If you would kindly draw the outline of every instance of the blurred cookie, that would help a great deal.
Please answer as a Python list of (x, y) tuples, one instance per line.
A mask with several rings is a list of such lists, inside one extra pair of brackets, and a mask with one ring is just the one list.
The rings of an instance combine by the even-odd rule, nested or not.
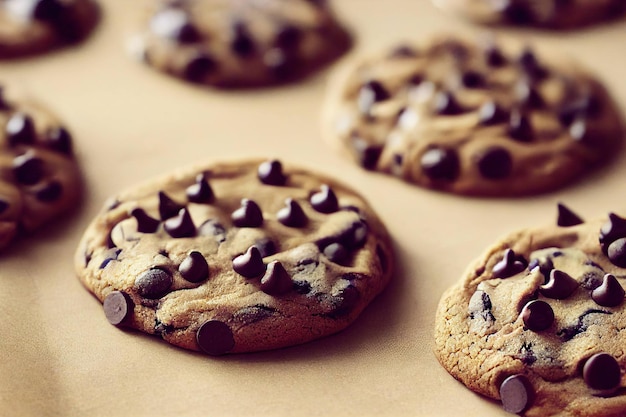
[(30, 232), (71, 209), (76, 205), (80, 195), (80, 175), (72, 151), (72, 140), (70, 134), (56, 118), (47, 110), (31, 101), (11, 94), (0, 86), (0, 249), (5, 248), (20, 232)]
[(531, 194), (555, 189), (571, 181), (597, 163), (605, 163), (621, 141), (622, 127), (618, 112), (603, 86), (587, 73), (571, 63), (559, 60), (550, 53), (550, 59), (527, 46), (495, 41), (489, 38), (473, 41), (454, 36), (444, 36), (417, 44), (401, 44), (376, 56), (358, 59), (338, 73), (329, 87), (324, 119), (327, 139), (366, 169), (381, 171), (425, 187), (462, 194), (499, 196)]
[(492, 247), (466, 271), (464, 278), (444, 293), (437, 311), (435, 327), (436, 356), (451, 375), (476, 392), (501, 401), (504, 409), (511, 413), (529, 416), (573, 415), (582, 417), (626, 416), (626, 355), (623, 348), (626, 343), (626, 311), (624, 300), (626, 275), (626, 219), (612, 213), (606, 218), (585, 222), (565, 207), (560, 205), (558, 223), (566, 226), (550, 226), (519, 231), (506, 237)]
[(499, 24), (536, 26), (555, 29), (571, 29), (605, 21), (623, 18), (626, 11), (626, 2), (622, 0), (433, 0), (435, 4), (446, 10), (458, 13), (475, 21), (487, 24)]
[(0, 59), (42, 53), (61, 46), (78, 42), (87, 36), (95, 26), (99, 18), (99, 8), (94, 0), (0, 0)]
[(389, 281), (393, 264), (390, 240), (383, 225), (363, 198), (334, 180), (273, 160), (212, 164), (179, 171), (119, 195), (108, 203), (87, 229), (76, 253), (75, 264), (80, 280), (103, 303), (105, 315), (112, 324), (131, 327), (161, 337), (171, 344), (216, 355), (273, 349), (305, 342), (340, 331), (352, 322)]
[(350, 46), (350, 38), (335, 19), (326, 1), (296, 0), (251, 0), (243, 1), (221, 0), (166, 0), (156, 1), (149, 14), (144, 32), (135, 39), (139, 57), (149, 65), (161, 71), (194, 83), (223, 87), (251, 87), (278, 84), (299, 79), (319, 69), (342, 55)]

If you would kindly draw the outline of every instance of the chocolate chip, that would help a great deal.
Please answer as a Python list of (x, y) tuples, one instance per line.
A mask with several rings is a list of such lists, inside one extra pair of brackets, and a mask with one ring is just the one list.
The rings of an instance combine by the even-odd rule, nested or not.
[(197, 283), (206, 280), (209, 276), (209, 267), (207, 261), (201, 253), (197, 251), (191, 251), (188, 255), (180, 264), (178, 270), (184, 279), (190, 282)]
[(204, 174), (198, 174), (196, 177), (196, 183), (186, 188), (186, 195), (189, 201), (194, 203), (203, 204), (211, 203), (214, 199), (214, 193), (211, 187), (206, 179)]
[(12, 165), (12, 172), (17, 182), (24, 185), (32, 185), (38, 183), (43, 178), (44, 172), (44, 164), (43, 160), (37, 157), (32, 152), (28, 152), (14, 158)]
[(560, 227), (569, 227), (577, 225), (584, 223), (584, 221), (576, 214), (568, 208), (562, 203), (557, 203), (558, 214), (557, 219), (557, 225)]
[(263, 55), (263, 62), (274, 77), (280, 80), (284, 80), (292, 78), (296, 73), (297, 66), (296, 65), (297, 56), (293, 55), (288, 55), (287, 51), (279, 48), (272, 48)]
[(465, 111), (460, 104), (456, 100), (454, 96), (451, 92), (445, 91), (437, 92), (433, 100), (433, 109), (437, 114), (444, 115), (457, 115)]
[(366, 114), (369, 113), (373, 105), (378, 102), (386, 100), (390, 98), (390, 94), (381, 83), (375, 80), (373, 80), (364, 84), (359, 91), (357, 100), (358, 106), (361, 112)]
[(478, 111), (479, 115), (479, 123), (483, 125), (491, 125), (505, 122), (505, 121), (509, 120), (509, 114), (501, 107), (494, 101), (490, 100), (481, 105)]
[(9, 119), (5, 127), (8, 142), (11, 147), (23, 144), (33, 144), (36, 139), (36, 133), (34, 123), (30, 116), (21, 112), (13, 114)]
[(156, 299), (160, 298), (168, 293), (173, 283), (173, 278), (169, 272), (161, 268), (156, 267), (148, 270), (135, 279), (135, 286), (139, 294), (143, 297), (150, 299)]
[(353, 310), (357, 303), (360, 297), (359, 291), (356, 287), (350, 284), (348, 286), (338, 292), (334, 297), (334, 307), (332, 312), (330, 315), (334, 317), (337, 317), (349, 314)]
[(139, 208), (135, 208), (129, 213), (136, 219), (137, 225), (137, 231), (141, 233), (154, 233), (159, 228), (160, 221), (149, 216), (143, 209)]
[(123, 292), (119, 291), (113, 291), (104, 298), (103, 307), (106, 318), (111, 324), (117, 326), (123, 324), (124, 321), (128, 319), (133, 312), (134, 308), (134, 304), (130, 296)]
[(479, 72), (471, 70), (468, 70), (462, 74), (461, 79), (462, 84), (467, 88), (473, 89), (480, 88), (485, 86), (485, 79), (483, 75)]
[(615, 265), (623, 268), (626, 267), (626, 238), (621, 238), (614, 241), (608, 246), (607, 251), (607, 255), (610, 261)]
[(542, 97), (534, 86), (527, 80), (524, 80), (517, 83), (515, 87), (515, 94), (518, 102), (522, 107), (527, 108), (536, 109), (544, 107), (545, 103)]
[(585, 361), (582, 372), (584, 381), (591, 389), (605, 392), (607, 395), (619, 387), (621, 379), (621, 369), (617, 360), (610, 354), (602, 352), (593, 355)]
[(38, 200), (42, 202), (49, 203), (59, 200), (63, 192), (63, 187), (61, 183), (55, 180), (52, 180), (40, 188), (35, 191), (35, 196)]
[(283, 49), (287, 50), (291, 50), (297, 48), (302, 38), (302, 31), (298, 27), (291, 25), (285, 25), (280, 28), (276, 34), (274, 42), (274, 46)]
[(264, 258), (273, 255), (277, 253), (276, 244), (269, 238), (265, 237), (260, 239), (255, 242), (253, 246), (258, 249), (261, 257)]
[(306, 281), (293, 281), (293, 284), (294, 290), (297, 294), (304, 295), (308, 294), (311, 292), (312, 288), (310, 283)]
[(195, 83), (203, 83), (207, 76), (208, 76), (217, 69), (217, 63), (212, 57), (204, 53), (196, 53), (187, 63), (183, 71), (183, 77), (188, 81)]
[(64, 4), (57, 0), (34, 0), (34, 6), (32, 10), (32, 15), (34, 19), (49, 21), (59, 19), (64, 10)]
[(196, 229), (192, 219), (187, 209), (183, 207), (179, 212), (177, 216), (165, 220), (164, 225), (164, 229), (171, 237), (175, 238), (179, 238), (192, 237), (196, 235)]
[(230, 215), (235, 226), (240, 227), (260, 227), (264, 221), (262, 212), (257, 203), (249, 199), (245, 198), (241, 200), (241, 206)]
[(0, 215), (4, 213), (9, 207), (9, 202), (2, 198), (0, 198)]
[(366, 140), (357, 135), (352, 135), (351, 140), (352, 148), (361, 166), (366, 169), (371, 170), (375, 169), (383, 149), (381, 146), (371, 144)]
[(526, 48), (520, 55), (518, 59), (518, 62), (521, 68), (531, 79), (538, 80), (543, 78), (547, 75), (547, 71), (542, 67), (538, 59), (534, 53), (530, 48)]
[(176, 202), (172, 199), (163, 191), (159, 191), (158, 195), (159, 201), (159, 213), (161, 220), (165, 220), (178, 215), (181, 209), (185, 208), (185, 206)]
[(564, 299), (570, 296), (579, 286), (579, 282), (561, 270), (553, 269), (550, 273), (548, 282), (540, 287), (539, 292), (545, 297), (555, 299)]
[(615, 307), (621, 304), (624, 300), (625, 291), (614, 275), (610, 274), (605, 274), (601, 285), (592, 291), (591, 298), (599, 305), (606, 307)]
[(579, 142), (590, 142), (591, 136), (586, 119), (582, 117), (577, 117), (572, 123), (569, 127), (568, 131), (573, 140)]
[(600, 227), (599, 240), (602, 249), (605, 254), (609, 253), (608, 252), (608, 246), (614, 241), (620, 238), (626, 237), (626, 219), (623, 218), (613, 213), (609, 213), (608, 218), (610, 219)]
[(299, 203), (295, 200), (291, 198), (287, 198), (285, 201), (285, 207), (280, 209), (277, 214), (277, 218), (279, 222), (286, 226), (291, 227), (303, 227), (307, 224), (308, 220), (304, 212)]
[(279, 261), (273, 261), (268, 264), (265, 274), (261, 279), (260, 289), (264, 292), (270, 295), (281, 295), (287, 293), (292, 289), (293, 285), (291, 278), (283, 266)]
[(486, 179), (495, 180), (506, 178), (511, 174), (513, 167), (513, 161), (511, 155), (505, 148), (497, 146), (491, 146), (478, 155), (477, 159), (477, 163), (480, 174)]
[(231, 351), (235, 345), (234, 335), (228, 325), (218, 320), (210, 320), (203, 323), (198, 329), (196, 335), (196, 339), (199, 349), (210, 355), (216, 356), (225, 354)]
[(574, 121), (582, 118), (583, 119), (589, 116), (594, 116), (598, 114), (600, 109), (600, 103), (596, 97), (589, 95), (584, 95), (584, 96), (572, 99), (563, 104), (559, 110), (558, 108), (558, 116), (560, 121), (563, 126), (570, 126)]
[(526, 328), (534, 332), (537, 332), (545, 330), (551, 326), (554, 321), (554, 312), (549, 304), (541, 300), (534, 300), (527, 303), (523, 308), (520, 314)]
[(503, 381), (499, 389), (500, 398), (502, 402), (503, 409), (507, 412), (515, 414), (521, 414), (532, 405), (534, 401), (535, 393), (530, 380), (525, 376), (520, 374), (510, 376)]
[(535, 258), (530, 261), (528, 268), (529, 270), (533, 270), (534, 268), (539, 267), (540, 272), (544, 277), (544, 283), (547, 283), (549, 280), (551, 272), (554, 268), (552, 260), (549, 258)]
[(200, 34), (190, 21), (190, 17), (184, 10), (177, 8), (168, 8), (161, 11), (153, 17), (150, 23), (150, 28), (153, 33), (160, 37), (173, 40), (184, 44), (195, 43), (201, 39)]
[(534, 135), (532, 127), (528, 116), (517, 109), (514, 109), (510, 114), (508, 132), (509, 135), (514, 139), (521, 142), (528, 142), (532, 141)]
[(499, 67), (505, 65), (507, 61), (505, 57), (497, 46), (493, 45), (488, 45), (485, 50), (485, 58), (489, 66), (495, 67)]
[(349, 254), (345, 247), (339, 243), (335, 242), (326, 246), (323, 250), (323, 254), (332, 262), (339, 264), (341, 264), (348, 258)]
[(319, 212), (328, 214), (337, 211), (339, 207), (337, 198), (334, 192), (328, 185), (325, 184), (320, 187), (320, 191), (313, 194), (310, 198), (310, 202), (314, 209)]
[(234, 258), (232, 262), (233, 268), (237, 273), (247, 278), (254, 278), (263, 275), (266, 269), (266, 265), (263, 263), (263, 259), (258, 248), (251, 246), (245, 253)]
[(506, 4), (502, 10), (503, 15), (509, 23), (516, 25), (524, 25), (532, 23), (535, 19), (535, 18), (528, 4), (512, 1), (504, 4)]
[(61, 127), (52, 128), (46, 132), (46, 144), (49, 148), (58, 152), (63, 153), (68, 155), (72, 154), (72, 139), (70, 134), (65, 128)]
[(455, 181), (458, 177), (460, 173), (460, 161), (456, 151), (453, 149), (438, 147), (434, 147), (425, 151), (420, 158), (420, 166), (426, 176), (434, 181)]
[(277, 160), (271, 160), (261, 163), (259, 166), (257, 172), (258, 177), (261, 182), (267, 185), (272, 185), (279, 186), (284, 185), (286, 181), (286, 177), (283, 172), (283, 168), (281, 162)]
[(237, 55), (241, 57), (247, 57), (251, 55), (255, 52), (255, 45), (253, 40), (245, 24), (241, 22), (236, 22), (233, 26), (233, 33), (231, 43), (231, 48), (233, 52)]
[(525, 270), (528, 265), (526, 261), (522, 256), (518, 256), (512, 249), (507, 249), (504, 253), (503, 257), (499, 262), (494, 265), (492, 272), (495, 278), (507, 278), (517, 274)]

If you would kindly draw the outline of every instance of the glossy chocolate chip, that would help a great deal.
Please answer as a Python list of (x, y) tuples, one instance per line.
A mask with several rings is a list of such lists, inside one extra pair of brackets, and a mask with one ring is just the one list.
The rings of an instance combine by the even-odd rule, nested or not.
[(9, 202), (6, 200), (2, 198), (0, 198), (0, 215), (4, 213), (10, 206)]
[(542, 97), (537, 90), (527, 79), (516, 84), (515, 89), (515, 94), (518, 102), (522, 107), (527, 108), (535, 109), (544, 107), (545, 103)]
[(492, 270), (493, 276), (496, 278), (507, 278), (517, 274), (525, 270), (528, 264), (524, 258), (518, 255), (511, 249), (507, 249), (504, 253), (503, 257), (500, 261), (495, 264)]
[(511, 174), (513, 166), (513, 162), (511, 154), (505, 148), (497, 146), (493, 146), (484, 150), (477, 158), (477, 163), (479, 171), (482, 177), (492, 180), (497, 180), (506, 178)]
[(557, 206), (558, 213), (557, 218), (557, 225), (560, 227), (569, 227), (577, 225), (584, 223), (584, 222), (577, 214), (572, 211), (562, 203), (558, 203)]
[(184, 208), (179, 211), (178, 215), (165, 220), (164, 225), (164, 229), (171, 237), (175, 238), (179, 238), (192, 237), (196, 235), (196, 228), (190, 215), (187, 209)]
[(619, 387), (621, 379), (621, 369), (619, 364), (613, 356), (603, 352), (595, 354), (585, 361), (582, 371), (584, 381), (591, 389), (601, 391), (613, 391)]
[(136, 219), (137, 225), (137, 231), (141, 233), (154, 233), (159, 228), (160, 221), (149, 216), (143, 209), (139, 208), (135, 208), (129, 213)]
[(55, 180), (51, 180), (42, 187), (35, 191), (35, 196), (40, 202), (49, 203), (59, 200), (63, 193), (63, 186), (59, 181)]
[(128, 319), (133, 312), (134, 304), (130, 296), (123, 292), (119, 291), (113, 291), (104, 298), (103, 307), (106, 319), (113, 325), (118, 326), (124, 323), (125, 320)]
[(262, 291), (270, 295), (281, 295), (290, 291), (293, 287), (293, 283), (291, 278), (283, 266), (279, 261), (273, 261), (268, 264), (264, 275), (261, 279), (260, 287)]
[(348, 250), (340, 243), (335, 242), (326, 246), (323, 250), (323, 254), (332, 262), (339, 264), (341, 264), (348, 258), (349, 254)]
[(608, 246), (614, 241), (620, 238), (626, 237), (626, 219), (619, 216), (614, 213), (609, 213), (608, 217), (608, 221), (602, 225), (600, 230), (599, 237), (599, 241), (602, 249), (605, 254), (607, 254)]
[(206, 204), (211, 203), (214, 199), (214, 193), (210, 185), (206, 179), (204, 174), (198, 174), (196, 177), (196, 182), (188, 187), (186, 190), (186, 194), (188, 201), (195, 203), (202, 204)]
[(209, 266), (207, 261), (201, 253), (197, 251), (191, 251), (188, 255), (180, 264), (178, 270), (184, 279), (190, 282), (197, 283), (206, 280), (209, 276)]
[(162, 297), (168, 293), (173, 283), (172, 275), (164, 269), (156, 267), (148, 270), (135, 279), (135, 286), (139, 294), (143, 297), (150, 299), (157, 299)]
[(568, 274), (560, 270), (552, 269), (550, 273), (548, 282), (540, 287), (539, 292), (545, 297), (555, 299), (564, 299), (572, 295), (579, 286), (578, 281), (573, 278)]
[(533, 404), (535, 392), (529, 379), (525, 376), (520, 374), (510, 376), (503, 381), (499, 389), (500, 398), (502, 403), (503, 409), (507, 412), (515, 414), (521, 414)]
[(290, 227), (297, 227), (295, 228), (304, 227), (308, 221), (307, 217), (299, 203), (295, 200), (291, 198), (287, 198), (285, 201), (285, 206), (278, 211), (277, 216), (278, 221), (284, 225)]
[(201, 37), (197, 30), (190, 21), (190, 17), (184, 10), (177, 8), (167, 8), (155, 15), (150, 22), (150, 28), (153, 33), (160, 37), (176, 41), (182, 43), (193, 43), (199, 41)]
[(178, 215), (180, 210), (184, 208), (184, 205), (178, 203), (172, 199), (163, 191), (159, 191), (158, 195), (159, 201), (159, 213), (161, 220), (165, 220)]
[(320, 187), (320, 191), (313, 194), (310, 198), (310, 202), (312, 206), (315, 210), (319, 212), (328, 214), (337, 211), (339, 207), (337, 198), (333, 190), (327, 185), (325, 184)]
[(13, 114), (9, 119), (5, 127), (8, 142), (11, 147), (23, 144), (33, 144), (36, 139), (36, 133), (34, 123), (31, 117), (24, 113), (19, 112)]
[(265, 237), (256, 241), (253, 246), (258, 249), (261, 257), (264, 258), (276, 254), (277, 252), (276, 244), (269, 238)]
[(456, 151), (453, 149), (438, 147), (434, 147), (425, 151), (420, 158), (420, 165), (422, 170), (427, 177), (434, 181), (453, 181), (457, 179), (460, 173), (460, 160)]
[(545, 330), (551, 326), (554, 321), (554, 312), (550, 305), (546, 302), (541, 300), (534, 300), (527, 303), (523, 308), (520, 314), (526, 328), (534, 332), (537, 332)]
[(479, 123), (482, 125), (492, 125), (501, 123), (505, 122), (509, 120), (509, 114), (500, 106), (494, 101), (490, 100), (482, 104), (478, 111), (479, 115)]
[(271, 161), (266, 161), (260, 164), (257, 171), (257, 176), (261, 182), (267, 185), (272, 185), (279, 186), (284, 185), (286, 181), (286, 177), (283, 172), (283, 168), (281, 162), (277, 160), (269, 160)]
[(291, 50), (297, 48), (302, 38), (302, 33), (301, 29), (295, 26), (291, 25), (284, 25), (277, 31), (274, 42), (274, 46), (283, 49), (287, 50)]
[(382, 146), (371, 144), (368, 141), (357, 135), (353, 135), (351, 138), (351, 142), (354, 153), (357, 158), (360, 165), (364, 168), (370, 170), (374, 170), (376, 167), (383, 149)]
[(263, 55), (263, 62), (273, 76), (275, 78), (279, 80), (286, 80), (291, 78), (296, 74), (298, 59), (296, 55), (290, 55), (286, 50), (278, 48), (272, 48)]
[(610, 261), (615, 265), (623, 268), (626, 267), (626, 238), (621, 238), (614, 241), (608, 246), (607, 251), (607, 255)]
[(266, 269), (264, 262), (259, 250), (255, 246), (251, 246), (244, 254), (240, 255), (233, 259), (232, 263), (234, 271), (247, 278), (254, 278), (263, 275)]
[(61, 127), (56, 127), (51, 129), (46, 132), (46, 143), (47, 147), (58, 152), (70, 155), (72, 152), (72, 139), (70, 134), (65, 128)]
[(235, 341), (232, 331), (228, 325), (218, 320), (210, 320), (203, 323), (198, 329), (196, 335), (196, 339), (199, 349), (208, 354), (214, 356), (226, 354), (232, 350), (235, 345)]
[(247, 27), (244, 23), (240, 22), (236, 22), (233, 26), (232, 32), (233, 31), (231, 43), (231, 48), (233, 52), (237, 55), (241, 57), (247, 57), (251, 55), (255, 52), (256, 47), (253, 39)]
[(260, 227), (264, 221), (262, 212), (257, 203), (249, 199), (245, 198), (241, 200), (241, 206), (231, 214), (231, 218), (235, 226), (240, 227)]
[(464, 112), (464, 110), (458, 102), (452, 93), (447, 91), (441, 91), (437, 92), (433, 100), (433, 109), (437, 114), (444, 115), (457, 115)]
[(463, 86), (467, 88), (474, 89), (484, 87), (486, 83), (483, 75), (479, 71), (468, 70), (462, 74), (461, 78), (461, 82)]
[(521, 142), (528, 142), (532, 141), (534, 135), (532, 126), (529, 117), (518, 109), (514, 109), (510, 114), (508, 130), (508, 134), (515, 140)]
[(600, 112), (601, 105), (598, 99), (591, 95), (586, 95), (569, 100), (558, 109), (558, 116), (560, 121), (563, 126), (569, 126), (576, 120), (582, 118), (586, 118), (590, 116), (595, 116)]
[(201, 83), (212, 73), (217, 69), (217, 63), (212, 57), (204, 53), (198, 53), (189, 60), (183, 71), (183, 77), (188, 81), (195, 83)]
[(384, 101), (390, 98), (390, 94), (381, 83), (375, 80), (373, 80), (364, 84), (359, 91), (357, 100), (359, 109), (363, 113), (369, 113), (369, 112), (374, 104), (379, 102)]
[(540, 272), (544, 277), (544, 283), (548, 282), (550, 278), (550, 274), (554, 267), (552, 260), (549, 258), (534, 258), (529, 262), (528, 269), (532, 270), (538, 267)]
[(605, 274), (601, 285), (594, 289), (591, 294), (591, 298), (599, 305), (606, 307), (615, 307), (623, 303), (625, 292), (623, 288), (614, 275), (610, 274)]
[(21, 184), (26, 185), (33, 185), (42, 180), (44, 173), (44, 164), (43, 160), (37, 157), (31, 152), (26, 153), (14, 158), (12, 165), (12, 171), (16, 181)]

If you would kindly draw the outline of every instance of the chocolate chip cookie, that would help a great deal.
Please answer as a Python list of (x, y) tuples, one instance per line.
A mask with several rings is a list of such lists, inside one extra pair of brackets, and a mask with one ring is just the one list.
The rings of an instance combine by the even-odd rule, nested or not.
[(94, 0), (0, 0), (0, 59), (9, 58), (45, 52), (64, 45), (73, 44), (80, 41), (88, 35), (96, 25), (99, 19), (99, 8)]
[(499, 24), (533, 26), (554, 29), (572, 29), (610, 20), (623, 18), (626, 11), (626, 2), (622, 0), (434, 0), (432, 1), (443, 9), (459, 14), (476, 21), (486, 24)]
[(0, 249), (5, 248), (20, 232), (30, 232), (71, 209), (76, 205), (80, 195), (81, 187), (80, 174), (72, 152), (72, 139), (70, 133), (48, 110), (11, 90), (0, 87)]
[(403, 43), (372, 57), (359, 59), (344, 68), (329, 85), (324, 115), (325, 137), (337, 148), (344, 152), (365, 169), (383, 172), (424, 187), (462, 194), (498, 196), (533, 194), (555, 189), (570, 182), (594, 165), (606, 162), (622, 139), (622, 122), (613, 102), (601, 84), (577, 66), (552, 56), (548, 59), (529, 46), (487, 38), (474, 41), (452, 36), (443, 36), (416, 44)]
[(353, 322), (370, 301), (382, 290), (390, 279), (393, 263), (390, 241), (384, 226), (363, 198), (336, 181), (275, 160), (220, 163), (182, 170), (119, 195), (109, 201), (87, 229), (76, 253), (75, 264), (81, 281), (103, 304), (105, 317), (114, 325), (131, 327), (161, 337), (171, 344), (212, 355), (273, 349), (306, 342), (340, 331)]
[(274, 85), (299, 79), (336, 59), (350, 47), (350, 37), (337, 21), (325, 1), (297, 0), (167, 0), (155, 2), (147, 20), (145, 30), (136, 39), (135, 45), (138, 50), (138, 56), (151, 66), (161, 71), (193, 83), (206, 84), (219, 87), (248, 87)]
[(572, 416), (626, 416), (626, 331), (626, 307), (624, 301), (626, 278), (626, 218), (614, 213), (597, 220), (585, 221), (561, 204), (557, 225), (519, 231), (506, 237), (492, 247), (467, 270), (463, 279), (444, 293), (438, 308), (435, 327), (436, 356), (451, 375), (476, 392), (501, 401), (506, 411), (527, 416), (565, 415)]

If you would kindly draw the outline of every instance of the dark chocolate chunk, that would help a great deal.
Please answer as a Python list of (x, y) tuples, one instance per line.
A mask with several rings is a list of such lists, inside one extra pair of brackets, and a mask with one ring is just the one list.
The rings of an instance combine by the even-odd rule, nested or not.
[(217, 64), (213, 58), (205, 53), (196, 53), (187, 63), (183, 71), (183, 77), (188, 81), (195, 83), (202, 83), (206, 77), (216, 70)]
[(523, 308), (520, 314), (526, 328), (534, 332), (537, 332), (545, 330), (553, 324), (555, 316), (554, 317), (554, 312), (551, 307), (547, 302), (540, 300), (534, 300), (527, 303)]
[(280, 209), (277, 214), (277, 218), (279, 222), (286, 226), (291, 227), (303, 227), (307, 224), (308, 220), (306, 215), (300, 205), (297, 201), (291, 198), (287, 198), (285, 201), (285, 207)]
[(439, 147), (432, 147), (424, 152), (420, 159), (420, 165), (425, 175), (433, 181), (455, 181), (458, 177), (460, 173), (460, 161), (456, 151), (454, 149)]
[(183, 207), (179, 212), (177, 216), (165, 220), (164, 225), (164, 229), (171, 237), (178, 238), (192, 237), (196, 235), (196, 228), (190, 215), (187, 209)]
[(16, 181), (21, 184), (26, 185), (33, 185), (42, 180), (44, 173), (44, 164), (43, 160), (35, 156), (32, 152), (28, 152), (14, 158), (12, 165), (12, 171)]
[(192, 23), (188, 14), (183, 10), (179, 8), (168, 8), (161, 11), (153, 17), (150, 23), (150, 28), (153, 33), (160, 37), (173, 40), (177, 42), (185, 44), (194, 43), (201, 39), (199, 32)]
[(241, 206), (230, 215), (235, 226), (240, 227), (260, 227), (263, 222), (263, 215), (261, 210), (257, 203), (249, 199), (245, 198), (241, 200)]
[(528, 116), (519, 110), (515, 108), (510, 114), (508, 132), (509, 135), (514, 139), (521, 142), (528, 142), (532, 141), (534, 134), (533, 129)]
[(570, 296), (579, 286), (579, 282), (561, 270), (553, 269), (550, 273), (548, 282), (540, 287), (540, 293), (545, 297), (555, 299), (564, 299)]
[(351, 140), (352, 148), (361, 166), (366, 169), (371, 170), (375, 169), (383, 149), (381, 146), (369, 143), (368, 141), (357, 135), (352, 135)]
[(255, 52), (256, 47), (253, 39), (247, 27), (244, 23), (240, 22), (234, 23), (232, 31), (233, 31), (231, 43), (231, 48), (233, 52), (237, 55), (241, 57), (247, 57), (251, 55)]
[(557, 222), (558, 227), (569, 227), (577, 225), (584, 223), (584, 222), (581, 218), (562, 203), (558, 203), (557, 206), (558, 211)]
[(305, 281), (293, 281), (293, 286), (296, 293), (301, 295), (305, 295), (310, 293), (312, 289), (311, 285), (309, 282)]
[(313, 194), (310, 198), (310, 202), (312, 206), (315, 210), (319, 212), (328, 214), (337, 211), (339, 207), (337, 198), (334, 192), (328, 185), (325, 184), (320, 187), (320, 191)]
[(461, 81), (463, 85), (467, 88), (473, 89), (480, 88), (485, 86), (485, 79), (483, 75), (479, 72), (471, 70), (468, 70), (463, 73), (461, 77)]
[(198, 329), (196, 335), (196, 339), (199, 349), (208, 354), (216, 356), (225, 354), (232, 350), (235, 345), (234, 335), (228, 325), (223, 322), (216, 320), (210, 320), (203, 323)]
[(263, 275), (266, 269), (264, 262), (259, 250), (255, 246), (251, 246), (245, 253), (234, 258), (232, 262), (234, 271), (247, 278), (254, 278)]
[(503, 258), (499, 262), (495, 264), (492, 271), (495, 278), (507, 278), (517, 274), (523, 271), (527, 268), (528, 263), (522, 256), (518, 256), (512, 249), (507, 249), (504, 253)]
[(113, 291), (104, 298), (103, 307), (106, 319), (113, 325), (118, 326), (124, 323), (125, 320), (133, 313), (134, 307), (134, 303), (128, 294), (120, 291)]
[(326, 246), (323, 250), (323, 254), (332, 262), (340, 264), (345, 261), (349, 257), (349, 253), (344, 246), (340, 243), (335, 242)]
[(56, 201), (60, 198), (63, 192), (63, 187), (61, 183), (55, 180), (51, 180), (42, 187), (35, 191), (35, 196), (38, 200), (42, 202), (49, 203)]
[(619, 364), (613, 356), (607, 353), (602, 352), (593, 355), (585, 361), (582, 371), (584, 381), (592, 390), (604, 391), (608, 394), (619, 387), (621, 378), (621, 369)]
[(531, 406), (534, 402), (535, 392), (529, 379), (525, 376), (520, 374), (510, 376), (503, 381), (499, 388), (500, 398), (502, 402), (503, 409), (507, 412), (514, 414), (521, 414)]
[(607, 249), (607, 255), (610, 261), (615, 265), (623, 268), (626, 267), (626, 238), (619, 238), (610, 244)]
[(204, 174), (198, 174), (196, 178), (196, 183), (189, 186), (186, 190), (186, 194), (189, 201), (195, 203), (202, 204), (211, 203), (214, 199), (214, 193), (211, 187), (206, 179)]
[(4, 213), (9, 207), (9, 202), (2, 198), (0, 198), (0, 215)]
[(262, 258), (268, 257), (277, 253), (276, 244), (269, 238), (265, 237), (260, 239), (255, 242), (253, 246), (257, 248)]
[(159, 201), (159, 213), (161, 220), (165, 220), (178, 215), (181, 209), (185, 208), (185, 206), (176, 202), (172, 199), (163, 191), (159, 191), (158, 195)]
[(491, 146), (478, 155), (477, 160), (478, 168), (480, 173), (485, 179), (496, 180), (507, 178), (511, 173), (513, 168), (513, 160), (509, 152), (505, 148), (497, 146)]
[(599, 305), (606, 307), (615, 307), (623, 303), (625, 292), (623, 288), (614, 275), (610, 274), (605, 274), (601, 285), (593, 290), (590, 297)]
[(143, 297), (150, 299), (156, 299), (160, 298), (168, 293), (173, 283), (172, 275), (164, 269), (157, 267), (148, 270), (135, 279), (135, 286), (139, 294)]
[(61, 127), (52, 128), (46, 132), (46, 145), (51, 149), (61, 153), (68, 154), (68, 155), (72, 154), (72, 139), (70, 134), (65, 128)]
[(33, 144), (36, 139), (36, 133), (34, 123), (30, 116), (21, 112), (13, 114), (6, 123), (5, 130), (8, 142), (11, 147), (23, 144)]
[(180, 264), (178, 270), (184, 279), (190, 282), (197, 283), (206, 280), (209, 276), (209, 266), (207, 261), (201, 253), (197, 251), (191, 251), (188, 255)]
[(358, 106), (361, 112), (366, 114), (369, 113), (373, 105), (378, 102), (386, 100), (390, 98), (390, 94), (381, 83), (375, 80), (373, 80), (364, 84), (359, 91), (358, 98), (357, 97)]
[(614, 241), (620, 238), (626, 237), (626, 219), (623, 218), (613, 213), (609, 213), (608, 217), (608, 221), (602, 225), (600, 231), (599, 236), (599, 240), (602, 250), (606, 255), (608, 251), (608, 246)]
[(457, 115), (464, 112), (463, 107), (459, 104), (454, 96), (451, 92), (445, 91), (437, 92), (433, 100), (433, 109), (437, 114), (444, 115)]
[(285, 25), (280, 28), (276, 34), (274, 42), (274, 46), (283, 49), (288, 50), (292, 50), (297, 48), (302, 38), (302, 33), (301, 29), (296, 26), (290, 25)]
[(293, 285), (291, 278), (283, 266), (279, 261), (273, 261), (268, 264), (264, 275), (261, 279), (260, 287), (262, 291), (270, 295), (281, 295), (287, 293), (292, 289)]
[(141, 233), (155, 233), (159, 226), (160, 221), (151, 217), (141, 208), (138, 207), (134, 209), (129, 213), (136, 219), (137, 225), (137, 231)]
[(491, 100), (484, 103), (478, 110), (479, 114), (479, 123), (483, 125), (490, 125), (502, 123), (506, 121), (510, 118), (509, 114), (493, 100)]
[(283, 172), (283, 168), (281, 162), (278, 160), (270, 160), (260, 164), (257, 171), (258, 177), (261, 182), (267, 185), (272, 185), (279, 186), (284, 185), (286, 181), (286, 177)]

